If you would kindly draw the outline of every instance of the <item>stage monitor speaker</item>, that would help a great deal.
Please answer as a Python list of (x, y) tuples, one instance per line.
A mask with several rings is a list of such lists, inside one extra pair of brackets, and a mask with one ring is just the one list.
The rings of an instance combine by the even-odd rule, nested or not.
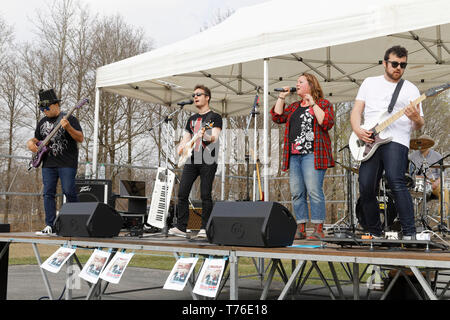
[(79, 202), (102, 202), (108, 204), (112, 207), (115, 207), (115, 200), (112, 196), (112, 180), (96, 179), (76, 179), (75, 183)]
[(217, 202), (212, 211), (207, 226), (207, 232), (208, 240), (212, 243), (222, 245), (251, 246), (254, 247), (282, 247), (292, 245), (296, 230), (296, 223), (295, 219), (287, 208), (276, 202), (248, 202)]
[(61, 236), (70, 237), (113, 237), (118, 235), (123, 225), (123, 220), (119, 213), (113, 208), (108, 205), (101, 202), (73, 202), (63, 204), (56, 219), (55, 224), (56, 233)]

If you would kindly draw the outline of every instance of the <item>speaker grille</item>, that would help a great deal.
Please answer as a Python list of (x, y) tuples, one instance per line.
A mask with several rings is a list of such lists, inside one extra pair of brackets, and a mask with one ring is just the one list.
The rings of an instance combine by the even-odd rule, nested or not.
[(111, 207), (115, 207), (114, 200), (112, 196), (112, 180), (94, 179), (91, 180), (87, 179), (77, 179), (75, 182), (79, 202), (101, 202), (110, 205)]

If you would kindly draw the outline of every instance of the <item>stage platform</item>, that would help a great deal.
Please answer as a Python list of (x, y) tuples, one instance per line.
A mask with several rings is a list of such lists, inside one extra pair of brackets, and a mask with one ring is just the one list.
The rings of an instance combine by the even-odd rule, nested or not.
[[(438, 292), (436, 285), (439, 274), (450, 270), (450, 252), (445, 245), (432, 242), (418, 245), (413, 242), (406, 245), (397, 243), (393, 246), (381, 245), (379, 240), (366, 240), (366, 245), (348, 245), (347, 240), (343, 243), (329, 238), (325, 241), (294, 241), (293, 246), (278, 248), (269, 248), (214, 245), (207, 242), (196, 242), (177, 237), (147, 234), (142, 237), (119, 236), (111, 238), (79, 238), (35, 235), (34, 233), (0, 233), (0, 242), (11, 243), (28, 243), (33, 247), (38, 264), (42, 263), (37, 244), (73, 247), (112, 249), (133, 251), (140, 250), (173, 253), (175, 258), (192, 255), (207, 257), (226, 257), (228, 266), (222, 282), (229, 284), (229, 300), (239, 300), (239, 258), (248, 257), (263, 263), (255, 265), (262, 277), (264, 284), (260, 299), (265, 299), (269, 291), (275, 274), (280, 273), (284, 286), (277, 299), (295, 298), (295, 294), (301, 289), (313, 270), (317, 272), (323, 284), (328, 290), (331, 299), (343, 299), (342, 284), (350, 282), (353, 287), (353, 299), (360, 299), (361, 273), (363, 266), (379, 266), (381, 270), (394, 271), (395, 275), (380, 299), (385, 298), (396, 281), (403, 275), (407, 281), (411, 276), (416, 278), (423, 293), (423, 298), (434, 300), (445, 298), (450, 282), (444, 283), (444, 289)], [(320, 269), (318, 262), (326, 262), (332, 274), (332, 279), (326, 279)], [(85, 299), (97, 299), (101, 293), (97, 285), (93, 285)], [(48, 279), (46, 271), (40, 268), (49, 297), (54, 298)], [(346, 271), (345, 279), (337, 276), (335, 264), (340, 264)], [(188, 289), (195, 300), (204, 298), (192, 293), (194, 283), (188, 283)], [(72, 294), (68, 288), (65, 299), (70, 299)], [(76, 256), (67, 263), (76, 263)], [(1, 250), (0, 259), (6, 251)], [(161, 279), (162, 286), (166, 279)], [(98, 286), (102, 285), (100, 280)], [(374, 241), (374, 245), (369, 244)]]

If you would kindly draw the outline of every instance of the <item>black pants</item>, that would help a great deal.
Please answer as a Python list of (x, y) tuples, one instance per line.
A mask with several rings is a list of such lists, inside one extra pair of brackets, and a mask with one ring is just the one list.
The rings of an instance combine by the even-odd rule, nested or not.
[(217, 168), (217, 163), (212, 164), (186, 164), (183, 170), (178, 193), (178, 201), (177, 228), (182, 231), (186, 231), (189, 217), (189, 204), (188, 199), (193, 184), (199, 175), (200, 177), (200, 185), (202, 205), (202, 220), (201, 229), (205, 229), (213, 207), (212, 196), (212, 188), (215, 175)]

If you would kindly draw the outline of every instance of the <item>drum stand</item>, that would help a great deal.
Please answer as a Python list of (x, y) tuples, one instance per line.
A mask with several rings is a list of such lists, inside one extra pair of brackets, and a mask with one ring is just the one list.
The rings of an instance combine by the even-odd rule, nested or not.
[(387, 213), (388, 207), (388, 202), (386, 201), (387, 197), (386, 186), (384, 179), (382, 177), (381, 182), (381, 187), (383, 194), (383, 200), (384, 208), (383, 206), (384, 224), (384, 229), (385, 233), (389, 231), (388, 220), (388, 211)]
[[(426, 172), (428, 171), (429, 167), (428, 163), (426, 159), (427, 158), (423, 158), (422, 164), (419, 170), (418, 175), (422, 172), (423, 176), (423, 183), (422, 204), (422, 210), (419, 210), (418, 206), (418, 202), (416, 205), (418, 216), (422, 225), (424, 229), (431, 230), (432, 230), (430, 226), (428, 225), (426, 219), (424, 218), (428, 215), (427, 212), (427, 187), (426, 189), (427, 177)], [(419, 211), (421, 211), (420, 216), (419, 215)]]
[[(431, 165), (432, 166), (436, 164), (439, 164), (440, 170), (440, 204), (439, 203), (440, 211), (440, 221), (437, 227), (438, 232), (445, 233), (449, 233), (450, 231), (450, 230), (447, 225), (444, 221), (444, 210), (445, 212), (444, 203), (445, 192), (444, 187), (444, 175), (445, 167), (443, 163), (445, 158), (447, 158), (450, 154), (447, 154), (447, 155)], [(448, 207), (447, 210), (449, 209)]]

